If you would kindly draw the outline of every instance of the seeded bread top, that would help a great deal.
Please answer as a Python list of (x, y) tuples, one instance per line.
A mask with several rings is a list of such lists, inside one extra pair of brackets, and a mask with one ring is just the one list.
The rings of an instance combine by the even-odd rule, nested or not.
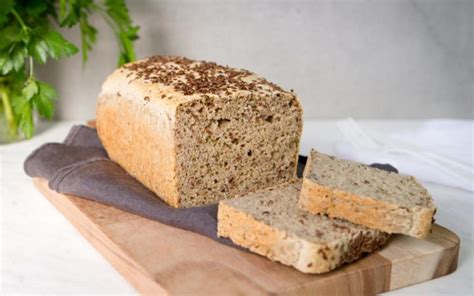
[(221, 202), (231, 207), (239, 210), (250, 215), (255, 219), (282, 231), (293, 234), (308, 241), (320, 244), (324, 244), (341, 239), (347, 239), (360, 233), (364, 233), (370, 235), (386, 235), (378, 230), (370, 229), (341, 220), (328, 218), (327, 216), (314, 214), (298, 209), (298, 199), (301, 187), (301, 181), (297, 181), (293, 183), (254, 193), (241, 197)]
[(352, 161), (339, 159), (332, 156), (326, 155), (313, 150), (308, 161), (307, 167), (305, 168), (304, 177), (320, 185), (329, 187), (332, 189), (345, 191), (357, 195), (377, 199), (400, 206), (410, 208), (418, 206), (434, 208), (431, 196), (425, 188), (413, 177), (385, 171)]
[(127, 64), (115, 71), (103, 85), (103, 91), (109, 89), (111, 84), (115, 84), (115, 91), (126, 88), (137, 88), (141, 90), (145, 101), (163, 101), (167, 104), (175, 105), (180, 103), (208, 97), (256, 94), (264, 96), (296, 96), (291, 92), (285, 91), (278, 86), (255, 74), (246, 70), (222, 66), (212, 62), (196, 61), (182, 57), (160, 56), (154, 56), (146, 59)]

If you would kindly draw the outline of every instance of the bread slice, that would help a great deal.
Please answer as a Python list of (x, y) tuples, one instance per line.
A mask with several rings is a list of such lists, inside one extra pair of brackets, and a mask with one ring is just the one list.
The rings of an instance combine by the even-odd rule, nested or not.
[(156, 56), (128, 64), (118, 69), (104, 81), (97, 105), (97, 128), (99, 137), (109, 156), (129, 173), (173, 207), (188, 207), (213, 203), (239, 195), (273, 186), (296, 179), (296, 172), (300, 138), (302, 127), (302, 109), (296, 94), (291, 91), (286, 91), (261, 77), (246, 70), (227, 67), (210, 62), (198, 61), (178, 57)]
[(267, 258), (291, 266), (304, 273), (321, 273), (329, 271), (345, 263), (353, 261), (362, 256), (362, 254), (372, 252), (388, 241), (389, 234), (359, 226), (342, 220), (328, 218), (327, 216), (311, 214), (298, 208), (298, 198), (301, 186), (301, 181), (250, 194), (242, 197), (220, 202), (218, 212), (218, 235), (222, 237), (228, 237), (235, 243)]
[(310, 212), (326, 214), (332, 217), (344, 219), (360, 225), (390, 233), (400, 233), (423, 239), (429, 234), (435, 209), (431, 196), (425, 188), (413, 177), (385, 171), (362, 164), (347, 160), (343, 160), (317, 152), (313, 150), (310, 154), (303, 176), (303, 183), (299, 201), (300, 208)]

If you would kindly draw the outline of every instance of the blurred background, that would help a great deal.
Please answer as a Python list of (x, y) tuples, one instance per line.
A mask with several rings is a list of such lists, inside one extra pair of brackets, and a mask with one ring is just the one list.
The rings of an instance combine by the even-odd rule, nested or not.
[[(133, 21), (141, 27), (140, 38), (136, 43), (137, 57), (141, 58), (156, 54), (185, 56), (195, 59), (202, 59), (251, 70), (288, 89), (294, 89), (303, 103), (306, 119), (315, 118), (323, 119), (344, 117), (397, 119), (426, 118), (473, 118), (474, 74), (473, 18), (474, 12), (474, 1), (467, 0), (331, 1), (269, 1), (209, 0), (205, 1), (143, 0), (127, 1)], [(98, 41), (86, 65), (82, 65), (80, 54), (58, 62), (51, 61), (39, 71), (40, 78), (56, 86), (60, 94), (57, 117), (61, 119), (89, 119), (94, 117), (96, 100), (102, 81), (116, 68), (117, 48), (112, 32), (99, 16), (90, 20), (99, 30)], [(80, 45), (79, 33), (73, 29), (65, 33), (66, 37)]]

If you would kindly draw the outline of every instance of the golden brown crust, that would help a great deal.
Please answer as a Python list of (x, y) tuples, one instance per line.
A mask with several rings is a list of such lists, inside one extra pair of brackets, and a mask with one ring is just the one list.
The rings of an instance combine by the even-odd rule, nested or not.
[[(296, 95), (292, 92), (287, 92), (257, 75), (245, 70), (236, 69), (202, 61), (192, 61), (184, 58), (170, 57), (154, 57), (131, 63), (113, 72), (104, 83), (97, 104), (97, 126), (98, 134), (111, 158), (147, 187), (173, 207), (184, 207), (215, 202), (208, 196), (222, 197), (215, 194), (204, 197), (201, 193), (183, 198), (186, 189), (182, 184), (191, 184), (190, 179), (181, 172), (188, 169), (189, 160), (179, 162), (180, 144), (183, 151), (193, 150), (192, 147), (182, 146), (182, 138), (188, 136), (180, 134), (184, 127), (189, 127), (192, 120), (179, 120), (179, 114), (188, 113), (194, 118), (195, 113), (188, 108), (194, 104), (198, 105), (204, 101), (216, 106), (223, 98), (236, 104), (247, 98), (257, 103), (268, 102), (282, 104), (288, 100), (293, 109), (285, 105), (287, 113), (291, 113), (292, 118), (286, 114), (285, 125), (294, 118), (298, 131), (288, 136), (298, 142), (301, 134), (301, 105)], [(296, 172), (298, 152), (296, 148), (291, 153), (290, 167), (287, 171)], [(241, 192), (247, 192), (272, 186), (275, 182), (267, 186), (260, 179), (249, 185), (251, 190)], [(221, 119), (205, 112), (207, 122), (201, 121), (201, 124), (213, 124)], [(283, 117), (281, 111), (276, 111), (265, 105), (263, 112), (273, 112), (270, 121), (275, 117)], [(275, 121), (270, 129), (280, 129), (279, 120)], [(287, 180), (286, 174), (282, 178), (275, 172), (275, 179)], [(227, 181), (231, 185), (233, 180), (231, 175)], [(224, 160), (231, 166), (232, 161)], [(253, 151), (253, 155), (257, 158), (257, 153)], [(287, 124), (283, 130), (288, 130)]]
[(352, 233), (349, 229), (343, 229), (340, 231), (349, 231), (347, 236), (343, 239), (336, 240), (323, 244), (313, 242), (297, 236), (292, 233), (283, 231), (256, 219), (249, 214), (232, 207), (224, 201), (219, 203), (218, 218), (218, 235), (221, 237), (228, 237), (236, 244), (246, 248), (253, 252), (286, 265), (292, 266), (296, 269), (305, 273), (314, 273), (318, 274), (330, 271), (342, 265), (342, 264), (351, 262), (359, 258), (365, 253), (370, 253), (378, 249), (388, 241), (389, 235), (385, 233), (356, 232)]
[(226, 66), (219, 65), (213, 62), (191, 60), (183, 57), (169, 56), (153, 56), (146, 59), (135, 62), (124, 66), (124, 69), (128, 70), (127, 78), (131, 81), (138, 80), (153, 84), (160, 84), (171, 88), (185, 96), (195, 95), (224, 94), (227, 96), (248, 91), (253, 93), (257, 93), (263, 95), (270, 95), (276, 92), (286, 93), (280, 87), (253, 73), (247, 70), (233, 68)]
[(235, 243), (248, 249), (253, 252), (286, 265), (292, 266), (301, 271), (307, 273), (322, 273), (330, 270), (329, 263), (327, 260), (323, 260), (322, 255), (317, 252), (318, 247), (313, 243), (301, 241), (294, 237), (277, 229), (256, 220), (249, 215), (234, 209), (222, 202), (219, 204), (218, 219), (218, 235), (221, 237), (228, 237)]
[(116, 70), (103, 85), (103, 90), (113, 84), (118, 84), (146, 93), (150, 100), (176, 106), (184, 103), (209, 97), (213, 98), (221, 96), (243, 96), (251, 94), (266, 96), (272, 96), (281, 94), (290, 95), (299, 100), (293, 91), (286, 91), (262, 77), (247, 70), (228, 67), (205, 61), (196, 61), (181, 57), (165, 56), (154, 56), (130, 63)]
[(389, 233), (399, 233), (408, 235), (419, 238), (424, 238), (430, 233), (432, 218), (434, 213), (434, 209), (420, 207), (408, 208), (402, 207), (379, 200), (368, 197), (359, 196), (340, 190), (333, 189), (327, 186), (319, 185), (304, 177), (302, 189), (300, 194), (299, 205), (301, 209), (318, 214), (326, 214), (332, 217), (342, 219), (371, 228), (380, 230)]
[(175, 149), (174, 145), (173, 128), (174, 122), (173, 109), (163, 105), (157, 104), (151, 108), (145, 104), (154, 104), (151, 102), (147, 103), (129, 94), (120, 94), (111, 90), (101, 92), (97, 105), (97, 131), (100, 139), (110, 158), (120, 165), (129, 173), (171, 205), (175, 207), (179, 206), (178, 193), (176, 187), (175, 158), (170, 156), (174, 155)]
[(318, 184), (336, 189), (345, 191), (358, 196), (365, 196), (381, 200), (385, 202), (407, 208), (412, 208), (416, 206), (420, 206), (428, 208), (434, 208), (432, 198), (428, 191), (413, 177), (383, 170), (360, 163), (349, 160), (341, 159), (312, 150), (308, 161), (312, 169), (305, 171), (304, 177), (309, 179)]

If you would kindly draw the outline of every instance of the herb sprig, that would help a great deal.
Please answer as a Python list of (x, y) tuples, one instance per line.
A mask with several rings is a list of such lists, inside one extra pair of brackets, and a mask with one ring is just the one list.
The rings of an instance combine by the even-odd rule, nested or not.
[(0, 110), (4, 115), (7, 121), (10, 134), (15, 137), (20, 133), (30, 139), (34, 133), (34, 124), (33, 115), (36, 111), (42, 118), (51, 119), (54, 114), (57, 93), (53, 86), (36, 78), (34, 71), (35, 64), (44, 64), (50, 59), (57, 60), (75, 55), (79, 50), (74, 44), (67, 40), (63, 36), (56, 28), (66, 28), (79, 27), (81, 36), (81, 47), (83, 62), (87, 61), (89, 53), (92, 49), (97, 39), (98, 30), (89, 22), (91, 14), (96, 13), (101, 15), (114, 32), (119, 47), (118, 66), (136, 59), (133, 43), (138, 37), (138, 26), (133, 25), (125, 0), (104, 0), (100, 1), (88, 0), (0, 0)]

